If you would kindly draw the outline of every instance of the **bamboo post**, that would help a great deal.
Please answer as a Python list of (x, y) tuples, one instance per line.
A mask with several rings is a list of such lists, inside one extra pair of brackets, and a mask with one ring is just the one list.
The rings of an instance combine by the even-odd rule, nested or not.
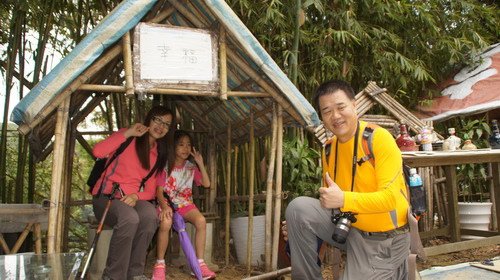
[(64, 206), (66, 206), (62, 208), (61, 214), (59, 218), (59, 224), (62, 225), (61, 233), (62, 233), (64, 238), (60, 239), (60, 243), (58, 246), (64, 252), (68, 251), (68, 233), (70, 229), (70, 222), (71, 214), (70, 207), (65, 207), (71, 204), (71, 188), (73, 164), (73, 156), (75, 153), (76, 138), (75, 136), (77, 133), (76, 128), (73, 128), (73, 124), (68, 126), (69, 131), (66, 138), (65, 162), (64, 166), (65, 166), (63, 181), (63, 189), (61, 193), (61, 200), (59, 201), (64, 201)]
[(229, 252), (230, 230), (230, 195), (231, 173), (231, 125), (229, 122), (227, 129), (227, 146), (226, 169), (226, 199), (225, 203), (226, 203), (225, 207), (226, 213), (225, 218), (225, 263), (227, 267), (229, 264)]
[(444, 172), (444, 167), (440, 167), (441, 173), (442, 175), (445, 179), (444, 183), (440, 185), (441, 195), (444, 207), (443, 218), (444, 224), (448, 224), (449, 220), (449, 208), (447, 207), (448, 203), (447, 193), (446, 186), (447, 186), (446, 181), (450, 180), (448, 179), (447, 179), (446, 175)]
[(250, 112), (250, 125), (249, 142), (250, 140), (249, 149), (249, 161), (250, 165), (249, 174), (249, 188), (248, 192), (249, 196), (248, 209), (248, 220), (247, 243), (247, 254), (246, 258), (247, 262), (247, 273), (249, 274), (251, 271), (252, 249), (253, 237), (253, 222), (254, 200), (254, 192), (255, 170), (255, 150), (254, 127), (254, 123), (253, 112)]
[(227, 100), (227, 64), (226, 43), (226, 33), (224, 29), (223, 25), (220, 25), (219, 40), (219, 52), (220, 74), (220, 98), (223, 100)]
[(281, 220), (282, 188), (282, 178), (283, 156), (283, 112), (281, 106), (277, 104), (277, 137), (276, 164), (276, 169), (275, 194), (274, 217), (273, 231), (272, 254), (271, 265), (273, 270), (276, 270), (277, 268), (279, 245), (280, 229)]
[(28, 223), (23, 231), (12, 248), (10, 253), (14, 254), (18, 251), (22, 244), (25, 240), (33, 225), (33, 223)]
[(56, 120), (54, 148), (53, 154), (52, 177), (50, 199), (49, 218), (47, 236), (47, 253), (53, 253), (57, 252), (61, 249), (56, 247), (56, 240), (60, 235), (60, 228), (57, 223), (58, 212), (61, 211), (60, 194), (63, 183), (62, 176), (64, 169), (64, 159), (65, 143), (67, 128), (68, 127), (70, 98), (69, 95), (58, 108)]
[(272, 125), (272, 134), (271, 149), (269, 155), (269, 162), (268, 166), (266, 186), (266, 190), (265, 229), (265, 271), (271, 271), (271, 265), (272, 233), (272, 214), (273, 182), (274, 174), (276, 157), (277, 139), (277, 115), (276, 104), (277, 103), (273, 104)]
[[(217, 196), (217, 157), (215, 141), (210, 141), (208, 149), (209, 158), (210, 178), (211, 183), (210, 190), (208, 205), (208, 208), (209, 212), (215, 212), (215, 204), (216, 206), (215, 200)], [(213, 133), (212, 135), (211, 133), (212, 137), (214, 137)]]
[(123, 58), (125, 77), (125, 83), (126, 93), (125, 93), (127, 97), (133, 97), (134, 95), (133, 69), (132, 68), (132, 53), (131, 46), (130, 31), (128, 31), (124, 34), (122, 42), (123, 54)]
[(454, 166), (444, 166), (445, 174), (447, 179), (446, 184), (448, 203), (448, 223), (450, 227), (449, 231), (452, 242), (457, 242), (461, 241), (460, 234), (460, 226), (458, 212), (458, 207), (457, 180), (456, 171)]
[[(440, 198), (441, 196), (439, 192), (439, 184), (441, 184), (442, 183), (437, 180), (441, 178), (441, 174), (440, 170), (442, 170), (438, 167), (437, 166), (436, 170), (438, 178), (437, 177), (432, 186), (432, 191), (436, 200), (437, 211), (438, 217), (438, 222), (441, 226), (442, 224), (442, 219), (444, 208), (442, 204), (442, 200)], [(432, 205), (427, 205), (428, 209), (432, 208), (434, 206)], [(433, 221), (431, 224), (432, 227), (436, 226)]]
[(432, 230), (433, 226), (434, 208), (433, 210), (434, 201), (436, 198), (433, 194), (433, 192), (428, 190), (434, 186), (435, 184), (435, 179), (434, 168), (432, 167), (428, 167), (429, 181), (429, 185), (427, 185), (427, 197), (428, 213), (426, 216), (425, 227), (424, 227), (426, 231), (428, 231)]
[(37, 254), (41, 254), (42, 252), (42, 238), (41, 227), (40, 223), (35, 223), (33, 233), (34, 231), (35, 247), (35, 253)]
[(238, 184), (239, 186), (238, 177), (238, 167), (237, 169), (238, 161), (239, 147), (240, 146), (236, 145), (234, 147), (234, 152), (233, 171), (233, 194), (236, 195), (238, 194)]
[(0, 231), (0, 244), (5, 254), (9, 254), (11, 253), (9, 248), (4, 238), (2, 233)]
[(248, 143), (243, 144), (242, 159), (242, 174), (240, 182), (241, 182), (241, 190), (240, 195), (248, 195), (247, 187), (249, 183), (247, 174), (248, 172), (248, 162), (249, 158), (248, 153)]
[(292, 268), (290, 267), (285, 268), (281, 269), (255, 276), (242, 279), (245, 280), (253, 280), (272, 279), (276, 279), (281, 276), (287, 274), (291, 273)]

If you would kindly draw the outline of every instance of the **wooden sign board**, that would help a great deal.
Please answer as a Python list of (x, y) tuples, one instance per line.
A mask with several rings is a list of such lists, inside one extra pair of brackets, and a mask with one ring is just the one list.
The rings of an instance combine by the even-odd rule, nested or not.
[(214, 90), (219, 84), (217, 59), (218, 55), (216, 36), (208, 30), (147, 23), (140, 23), (135, 27), (133, 52), (134, 60), (134, 82), (137, 90), (141, 91), (150, 88), (163, 88), (200, 89)]

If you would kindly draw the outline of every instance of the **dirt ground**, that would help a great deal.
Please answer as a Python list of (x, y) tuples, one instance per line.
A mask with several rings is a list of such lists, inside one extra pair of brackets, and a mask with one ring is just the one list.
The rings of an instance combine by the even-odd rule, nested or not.
[[(500, 245), (492, 245), (489, 246), (452, 253), (428, 257), (427, 262), (418, 261), (418, 270), (421, 271), (434, 266), (444, 266), (467, 262), (482, 261), (486, 259), (490, 259), (500, 256)], [(217, 275), (217, 279), (242, 279), (251, 276), (260, 274), (257, 267), (251, 275), (246, 274), (246, 267), (241, 265), (237, 265), (234, 257), (230, 257), (230, 266), (224, 266), (224, 258), (218, 259), (216, 258), (214, 262), (219, 268)], [(174, 279), (178, 280), (187, 279), (193, 279), (183, 268), (183, 266), (177, 268), (174, 264), (179, 262), (170, 260), (168, 265), (167, 274), (167, 279)], [(333, 279), (332, 273), (330, 265), (324, 265), (323, 272), (324, 279)], [(148, 264), (146, 270), (146, 275), (151, 277), (151, 268), (154, 263), (154, 257), (152, 253), (148, 258)], [(423, 246), (439, 245), (448, 242), (444, 240), (433, 240)]]

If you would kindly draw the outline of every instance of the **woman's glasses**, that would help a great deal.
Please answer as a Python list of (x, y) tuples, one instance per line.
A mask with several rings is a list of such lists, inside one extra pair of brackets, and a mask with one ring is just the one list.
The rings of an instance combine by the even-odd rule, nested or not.
[(162, 121), (162, 119), (158, 116), (156, 116), (151, 119), (157, 124), (162, 126), (166, 128), (169, 128), (171, 124), (172, 123)]

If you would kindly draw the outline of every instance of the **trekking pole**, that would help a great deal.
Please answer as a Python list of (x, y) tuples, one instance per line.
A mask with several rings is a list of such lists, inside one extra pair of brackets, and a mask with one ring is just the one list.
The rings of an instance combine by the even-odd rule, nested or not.
[(87, 259), (82, 272), (79, 279), (84, 280), (91, 263), (92, 259), (94, 255), (96, 246), (103, 228), (105, 219), (110, 208), (112, 200), (114, 199), (114, 195), (116, 191), (120, 188), (118, 183), (113, 183), (113, 188), (108, 200), (102, 216), (98, 226), (90, 249), (88, 255)]

